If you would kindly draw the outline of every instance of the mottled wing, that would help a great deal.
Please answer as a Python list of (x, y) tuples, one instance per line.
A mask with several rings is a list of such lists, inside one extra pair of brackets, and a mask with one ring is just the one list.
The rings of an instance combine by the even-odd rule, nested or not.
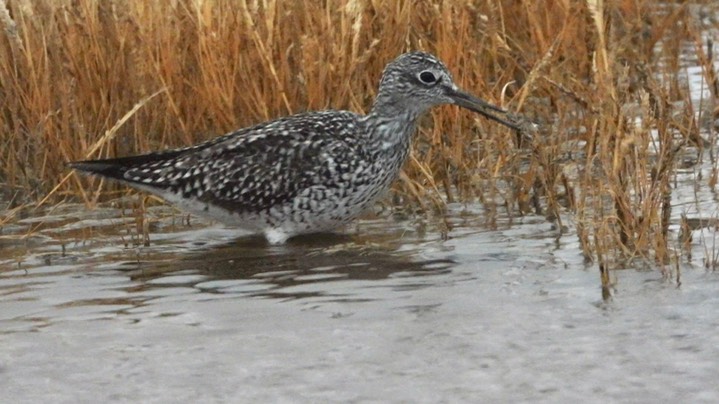
[(324, 187), (328, 189), (341, 189), (348, 180), (348, 176), (343, 174), (355, 171), (359, 162), (365, 160), (362, 134), (358, 134), (358, 115), (349, 112), (333, 111), (324, 111), (296, 115), (280, 119), (242, 130), (189, 149), (165, 161), (152, 162), (131, 168), (124, 173), (125, 179), (148, 188), (156, 187), (185, 198), (211, 203), (237, 213), (262, 211), (289, 202), (301, 192), (312, 187)]

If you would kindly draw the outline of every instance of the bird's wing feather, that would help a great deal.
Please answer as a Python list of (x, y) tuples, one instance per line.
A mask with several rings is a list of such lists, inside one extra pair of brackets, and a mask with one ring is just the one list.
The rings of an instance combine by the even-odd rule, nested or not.
[(148, 161), (130, 168), (124, 174), (124, 180), (140, 185), (145, 189), (156, 188), (181, 194), (185, 198), (193, 198), (218, 205), (236, 212), (262, 211), (287, 202), (304, 190), (317, 186), (332, 188), (342, 187), (342, 173), (355, 172), (358, 161), (365, 160), (361, 137), (357, 130), (357, 115), (348, 112), (328, 111), (294, 115), (232, 133), (197, 146), (181, 150), (170, 158)]

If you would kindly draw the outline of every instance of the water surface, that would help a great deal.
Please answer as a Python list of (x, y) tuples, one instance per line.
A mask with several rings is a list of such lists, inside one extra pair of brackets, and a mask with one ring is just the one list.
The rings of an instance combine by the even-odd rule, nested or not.
[(656, 270), (619, 271), (614, 299), (602, 302), (597, 268), (585, 262), (572, 234), (559, 235), (555, 226), (536, 216), (486, 224), (480, 212), (458, 205), (449, 208), (447, 240), (432, 221), (422, 223), (384, 218), (365, 221), (343, 236), (329, 235), (294, 241), (284, 246), (267, 246), (261, 239), (237, 237), (232, 231), (202, 222), (161, 226), (148, 247), (124, 246), (129, 237), (101, 229), (123, 218), (86, 219), (69, 223), (76, 228), (92, 223), (93, 242), (66, 239), (65, 248), (45, 241), (25, 250), (17, 244), (6, 246), (0, 282), (0, 385), (6, 402), (69, 402), (86, 401), (144, 402), (335, 401), (544, 401), (577, 400), (634, 402), (652, 399), (715, 403), (719, 398), (715, 381), (719, 352), (718, 277), (700, 267), (684, 264), (681, 288)]

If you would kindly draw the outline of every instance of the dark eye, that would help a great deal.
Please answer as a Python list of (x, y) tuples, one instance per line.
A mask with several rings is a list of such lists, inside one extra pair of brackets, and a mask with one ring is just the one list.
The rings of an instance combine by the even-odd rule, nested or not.
[(428, 71), (424, 71), (419, 74), (419, 78), (423, 83), (428, 84), (432, 84), (436, 83), (437, 79), (435, 75), (432, 72)]

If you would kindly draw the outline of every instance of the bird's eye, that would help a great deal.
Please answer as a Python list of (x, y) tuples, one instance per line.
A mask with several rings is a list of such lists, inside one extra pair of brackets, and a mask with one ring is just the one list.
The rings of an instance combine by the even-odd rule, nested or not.
[(418, 76), (420, 80), (421, 81), (426, 84), (433, 84), (437, 82), (437, 77), (430, 71), (423, 71)]

